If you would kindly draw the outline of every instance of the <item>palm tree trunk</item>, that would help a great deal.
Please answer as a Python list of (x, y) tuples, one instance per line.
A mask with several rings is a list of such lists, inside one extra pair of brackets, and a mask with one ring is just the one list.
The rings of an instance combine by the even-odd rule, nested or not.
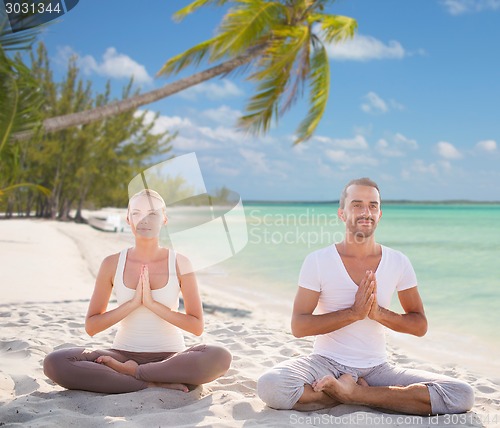
[[(126, 99), (92, 109), (70, 114), (46, 119), (43, 123), (43, 129), (46, 133), (58, 131), (74, 126), (84, 125), (95, 121), (104, 119), (151, 103), (167, 97), (193, 86), (217, 76), (228, 74), (235, 69), (249, 62), (262, 51), (265, 45), (261, 44), (248, 50), (245, 54), (227, 61), (203, 71), (169, 84), (157, 89)], [(15, 134), (13, 137), (17, 140), (21, 140), (29, 137), (33, 133), (30, 131)]]

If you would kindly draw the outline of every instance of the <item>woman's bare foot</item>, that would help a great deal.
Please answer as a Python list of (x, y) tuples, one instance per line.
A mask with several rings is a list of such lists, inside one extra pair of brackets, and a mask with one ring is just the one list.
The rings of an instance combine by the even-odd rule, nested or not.
[[(94, 361), (107, 366), (120, 373), (128, 375), (135, 377), (136, 372), (138, 365), (135, 361), (129, 360), (123, 363), (118, 361), (112, 357), (108, 356), (100, 356)], [(183, 384), (179, 383), (156, 383), (150, 382), (147, 387), (160, 387), (168, 389), (179, 390), (185, 392), (190, 392), (187, 386)]]
[(159, 387), (169, 389), (182, 391), (186, 393), (190, 391), (189, 390), (187, 386), (183, 384), (177, 383), (150, 383), (149, 382), (148, 387)]
[(118, 361), (112, 357), (108, 356), (100, 356), (94, 361), (107, 366), (120, 373), (129, 375), (135, 377), (135, 375), (138, 365), (135, 361), (129, 360), (123, 363)]

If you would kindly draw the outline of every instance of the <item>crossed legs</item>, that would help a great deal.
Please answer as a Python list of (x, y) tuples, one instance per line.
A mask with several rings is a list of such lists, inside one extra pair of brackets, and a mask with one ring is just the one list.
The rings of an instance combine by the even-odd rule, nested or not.
[(268, 406), (279, 409), (314, 410), (323, 407), (330, 407), (341, 403), (348, 404), (358, 404), (406, 413), (423, 415), (466, 412), (472, 408), (474, 401), (474, 394), (472, 388), (464, 382), (445, 376), (418, 370), (396, 368), (386, 363), (371, 368), (361, 369), (344, 366), (334, 361), (316, 354), (282, 363), (262, 375), (258, 382), (258, 395)]
[(51, 353), (44, 359), (44, 373), (52, 380), (65, 388), (107, 393), (119, 393), (136, 391), (152, 386), (159, 386), (183, 390), (187, 390), (186, 385), (198, 385), (209, 382), (223, 375), (228, 370), (231, 360), (231, 354), (223, 347), (204, 345), (197, 345), (182, 352), (176, 353), (140, 353), (112, 350), (105, 350), (93, 351), (82, 348), (62, 349)]

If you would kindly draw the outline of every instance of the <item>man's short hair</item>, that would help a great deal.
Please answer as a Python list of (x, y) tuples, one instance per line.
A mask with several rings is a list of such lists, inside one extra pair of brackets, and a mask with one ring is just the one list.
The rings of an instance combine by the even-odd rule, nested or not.
[(349, 186), (354, 185), (360, 185), (364, 186), (373, 187), (378, 191), (380, 196), (380, 191), (378, 186), (374, 181), (367, 177), (363, 177), (363, 178), (354, 179), (347, 183), (342, 192), (340, 197), (339, 204), (340, 209), (344, 209), (345, 204), (345, 200), (347, 196), (347, 190)]

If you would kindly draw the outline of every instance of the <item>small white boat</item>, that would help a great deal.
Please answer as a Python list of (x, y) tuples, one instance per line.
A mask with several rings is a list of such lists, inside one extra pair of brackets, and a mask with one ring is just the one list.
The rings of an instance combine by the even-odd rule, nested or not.
[(124, 225), (121, 218), (121, 214), (111, 213), (97, 213), (92, 215), (88, 219), (88, 224), (97, 229), (105, 231), (118, 232), (124, 232)]

